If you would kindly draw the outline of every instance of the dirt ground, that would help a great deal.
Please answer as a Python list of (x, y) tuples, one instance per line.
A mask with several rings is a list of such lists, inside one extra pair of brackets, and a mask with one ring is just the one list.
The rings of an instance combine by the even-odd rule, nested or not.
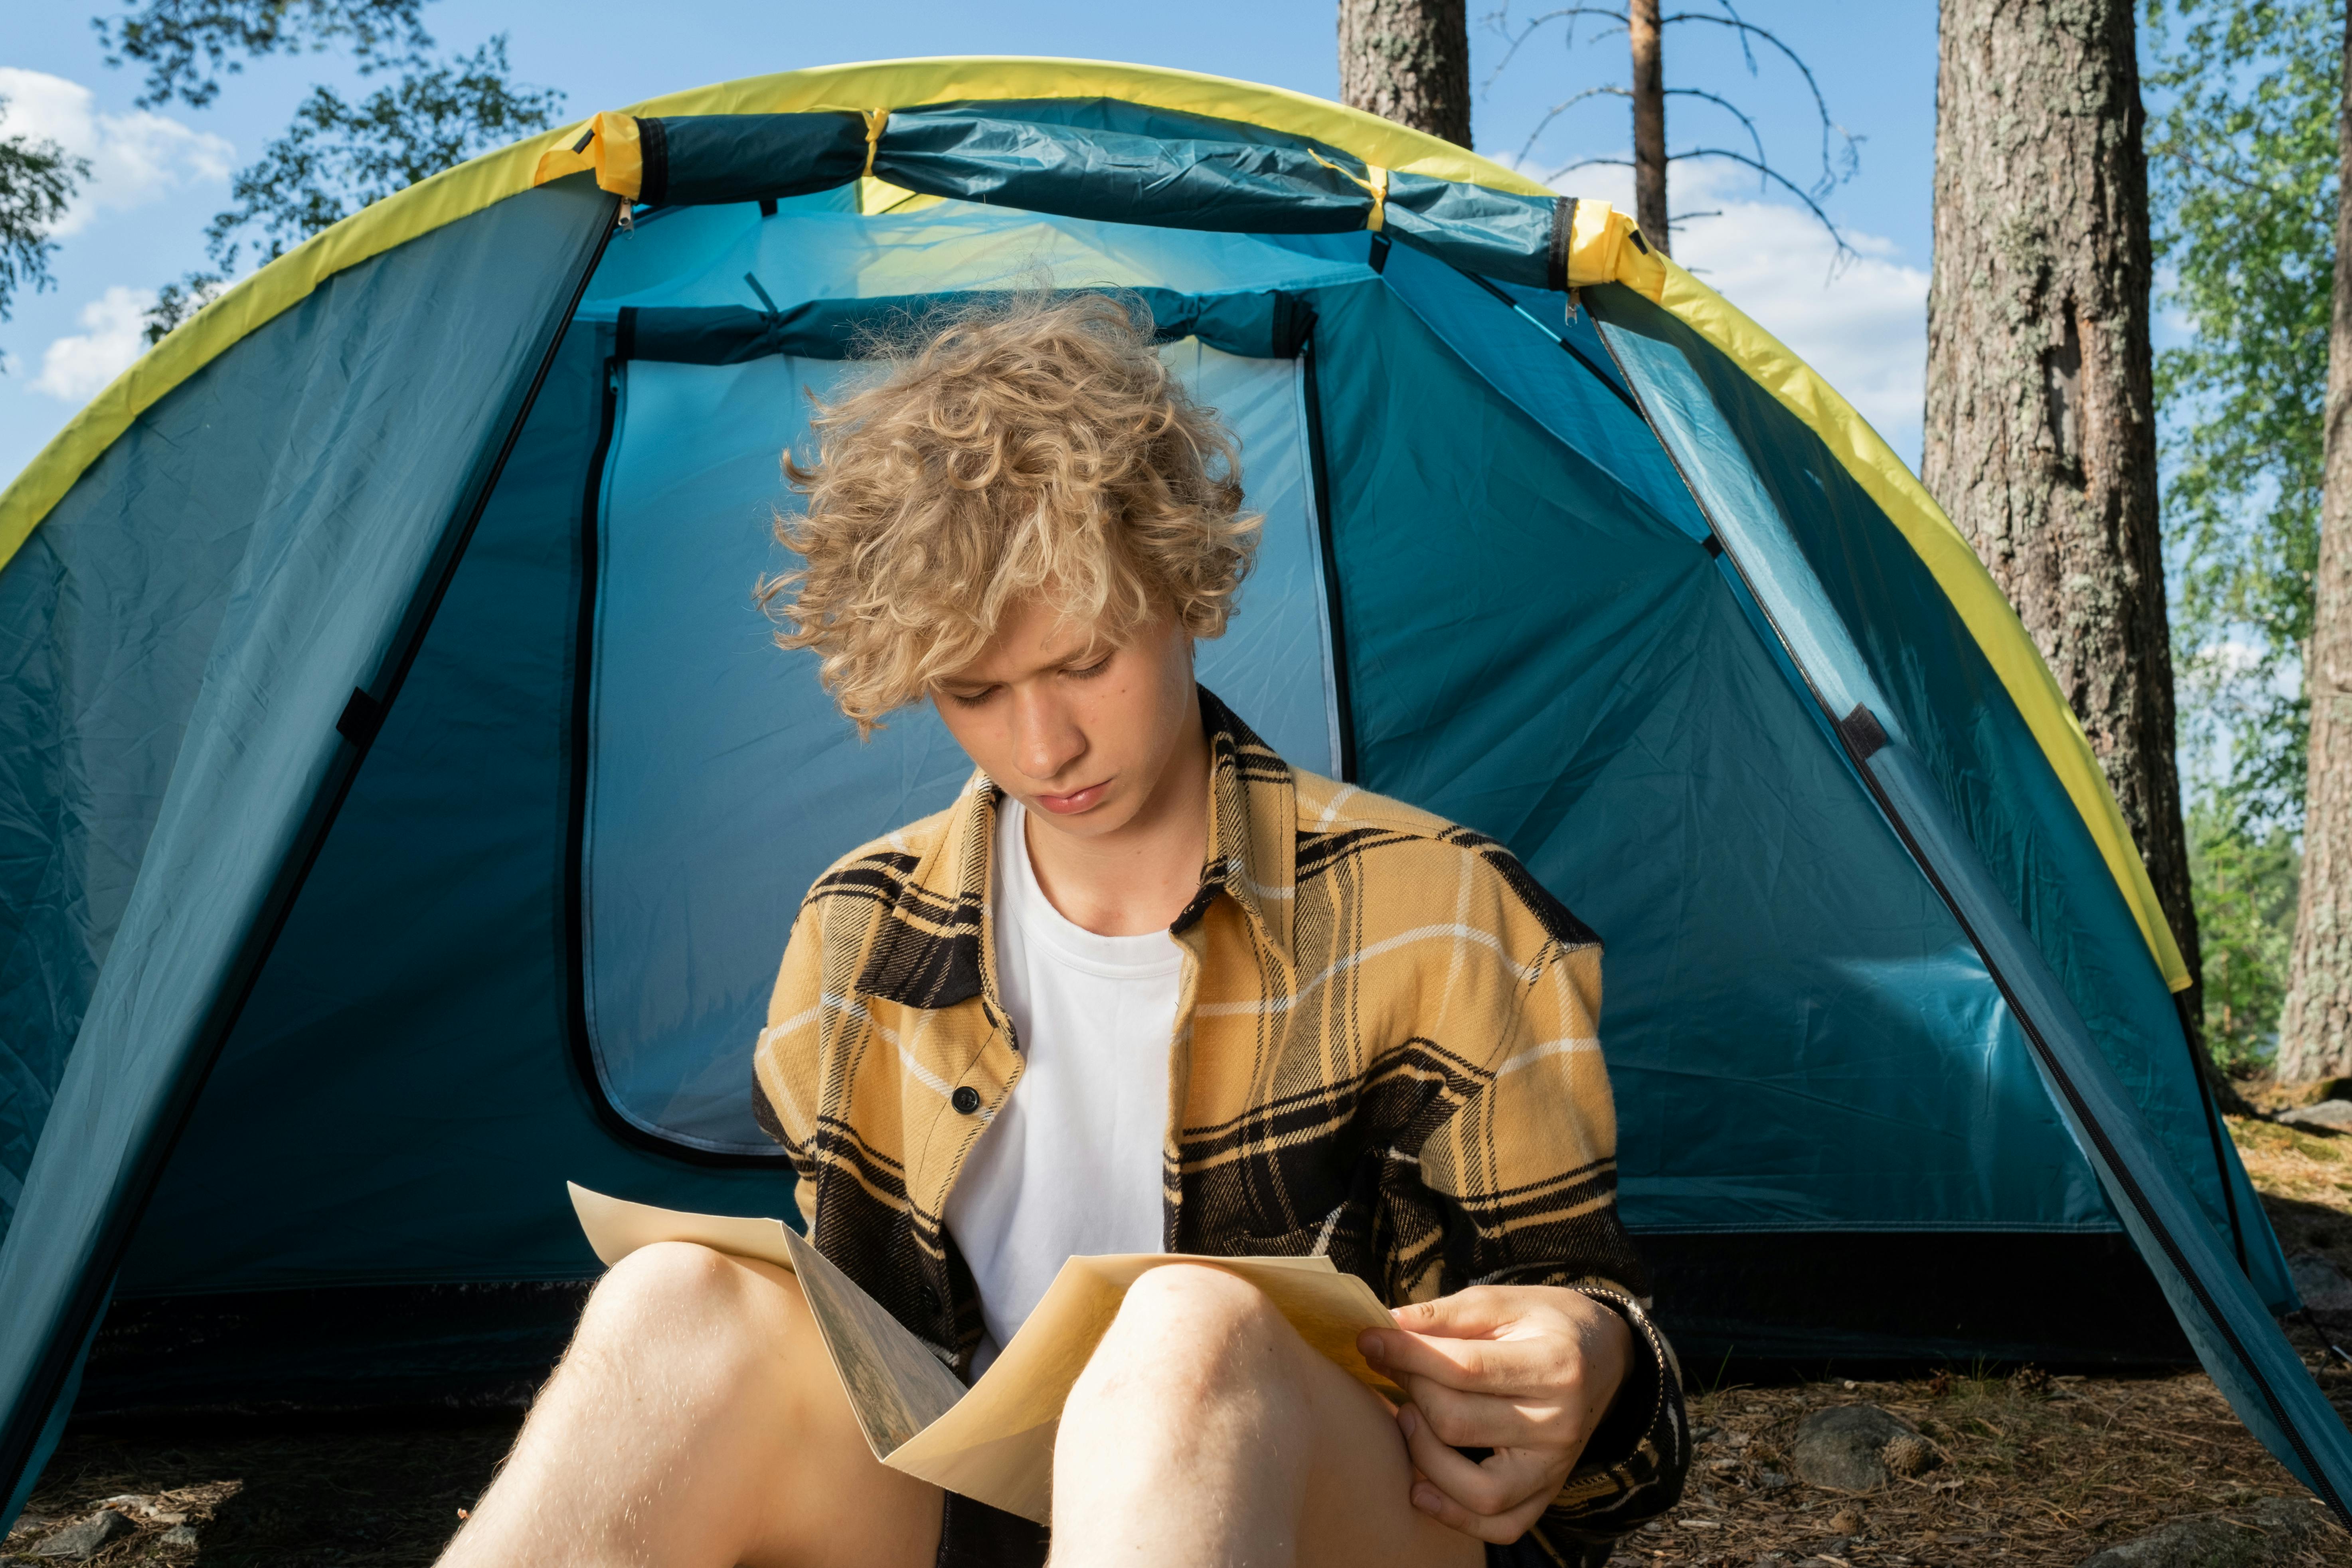
[[(1682, 1507), (1623, 1543), (1612, 1568), (1876, 1568), (2000, 1563), (2006, 1568), (2074, 1568), (2100, 1551), (2189, 1515), (2243, 1514), (2262, 1499), (2309, 1497), (2259, 1446), (2201, 1374), (2132, 1379), (2049, 1378), (2032, 1369), (1957, 1367), (1899, 1384), (1834, 1382), (1695, 1391), (1690, 1404), (1699, 1456)], [(35, 1563), (33, 1546), (109, 1501), (135, 1527), (87, 1561), (101, 1563), (372, 1567), (429, 1563), (490, 1478), (514, 1431), (513, 1416), (428, 1425), (68, 1434), (20, 1523), (0, 1548), (0, 1562)], [(2233, 1118), (2231, 1128), (2288, 1254), (2320, 1252), (2352, 1275), (2352, 1140)], [(1786, 1452), (1799, 1420), (1815, 1409), (1856, 1402), (1878, 1405), (1912, 1423), (1934, 1447), (1934, 1468), (1860, 1497), (1825, 1491), (1791, 1479)], [(2332, 1359), (2318, 1331), (2299, 1322), (2289, 1329), (2332, 1404), (2352, 1416), (2352, 1368)], [(2329, 1530), (2296, 1554), (2259, 1558), (2269, 1563), (2352, 1565), (2352, 1538)]]

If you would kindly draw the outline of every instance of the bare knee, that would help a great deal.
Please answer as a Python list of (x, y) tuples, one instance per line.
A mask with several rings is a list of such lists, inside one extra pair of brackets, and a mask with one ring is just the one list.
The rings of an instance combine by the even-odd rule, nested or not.
[(583, 1317), (583, 1328), (592, 1323), (611, 1331), (686, 1322), (725, 1312), (738, 1291), (736, 1265), (715, 1250), (694, 1243), (671, 1241), (645, 1246), (626, 1255), (598, 1281)]
[(1228, 1272), (1203, 1265), (1169, 1264), (1148, 1270), (1129, 1289), (1118, 1312), (1073, 1392), (1073, 1397), (1156, 1398), (1163, 1405), (1202, 1406), (1242, 1397), (1260, 1398), (1289, 1381), (1288, 1352), (1297, 1336), (1271, 1301), (1252, 1284)]
[(772, 1345), (774, 1335), (767, 1330), (744, 1266), (709, 1248), (686, 1242), (663, 1242), (638, 1248), (613, 1267), (597, 1285), (584, 1311), (566, 1363), (616, 1358), (634, 1367), (660, 1372), (674, 1389), (698, 1384), (716, 1394), (732, 1386)]

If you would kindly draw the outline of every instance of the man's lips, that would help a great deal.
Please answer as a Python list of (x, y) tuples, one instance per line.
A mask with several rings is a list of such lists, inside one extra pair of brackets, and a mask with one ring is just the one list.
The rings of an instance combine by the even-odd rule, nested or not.
[(1054, 815), (1072, 815), (1086, 811), (1100, 802), (1108, 791), (1109, 781), (1106, 780), (1066, 794), (1059, 795), (1041, 794), (1035, 797), (1035, 805)]

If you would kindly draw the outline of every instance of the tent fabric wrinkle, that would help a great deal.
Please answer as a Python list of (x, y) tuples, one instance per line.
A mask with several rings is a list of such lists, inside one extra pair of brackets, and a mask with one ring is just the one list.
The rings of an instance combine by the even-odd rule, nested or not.
[[(1196, 650), (1200, 677), (1295, 765), (1410, 802), (1494, 839), (1607, 941), (1605, 1039), (1624, 1220), (1656, 1260), (1659, 1318), (1689, 1355), (2204, 1364), (2261, 1440), (2342, 1513), (2352, 1447), (2269, 1318), (2296, 1294), (2234, 1149), (2216, 1134), (2172, 992), (2184, 973), (2102, 774), (2017, 618), (1943, 515), (1849, 405), (1783, 347), (1661, 254), (1627, 216), (1357, 111), (1223, 79), (1096, 62), (948, 58), (793, 71), (667, 96), (518, 142), (378, 203), (245, 279), (118, 378), (0, 496), (0, 1476), (19, 1501), (73, 1396), (114, 1410), (139, 1386), (196, 1403), (468, 1391), (539, 1375), (593, 1261), (567, 1210), (566, 1180), (693, 1211), (792, 1215), (791, 1173), (753, 1115), (749, 1055), (804, 890), (840, 852), (951, 800), (970, 769), (932, 709), (910, 707), (865, 741), (826, 696), (814, 653), (777, 650), (755, 586), (793, 563), (774, 526), (800, 504), (780, 467), (834, 402), (945, 315), (1100, 292), (1145, 318), (1169, 375), (1230, 429), (1260, 544), (1226, 634)], [(300, 1344), (231, 1335), (150, 1377), (127, 1323), (312, 1321)]]
[[(878, 100), (929, 104), (968, 98), (1045, 98), (1080, 100), (1097, 95), (1251, 123), (1297, 135), (1399, 168), (1524, 194), (1546, 194), (1525, 177), (1436, 138), (1358, 110), (1293, 92), (1196, 73), (1103, 62), (1012, 57), (877, 62), (790, 72), (671, 94), (631, 107), (631, 115), (772, 114), (835, 108), (860, 115)], [(5, 563), (84, 470), (149, 407), (235, 343), (298, 302), (334, 274), (535, 186), (542, 158), (578, 141), (582, 128), (574, 124), (488, 153), (387, 197), (305, 242), (232, 287), (114, 381), (45, 447), (0, 496), (0, 564)]]
[[(773, 356), (826, 359), (864, 359), (947, 315), (1003, 307), (1029, 297), (1011, 292), (971, 291), (803, 301), (785, 310), (758, 310), (738, 306), (621, 306), (613, 312), (620, 331), (620, 358), (713, 365), (747, 363)], [(1283, 290), (1190, 295), (1170, 289), (1146, 287), (1099, 290), (1143, 309), (1160, 342), (1192, 338), (1222, 352), (1255, 358), (1297, 358), (1313, 327), (1313, 307), (1299, 295)]]
[[(127, 483), (80, 487), (67, 503), (118, 549), (142, 540), (124, 516), (173, 508), (186, 485), (226, 500), (225, 485), (252, 510), (217, 590), (220, 610), (198, 679), (152, 716), (180, 734), (133, 883), (61, 1069), (0, 1251), (0, 1293), (12, 1306), (0, 1355), (0, 1459), (15, 1480), (66, 1382), (65, 1351), (81, 1344), (188, 1109), (285, 894), (307, 861), (306, 827), (317, 824), (348, 752), (333, 726), (352, 689), (373, 681), (434, 569), (445, 538), (480, 486), (609, 220), (609, 199), (574, 187), (448, 227), (427, 245), (344, 278), (275, 324), (163, 418)], [(396, 400), (412, 416), (399, 437), (364, 422)], [(110, 606), (147, 636), (158, 629), (150, 601)], [(394, 441), (399, 484), (379, 482)]]

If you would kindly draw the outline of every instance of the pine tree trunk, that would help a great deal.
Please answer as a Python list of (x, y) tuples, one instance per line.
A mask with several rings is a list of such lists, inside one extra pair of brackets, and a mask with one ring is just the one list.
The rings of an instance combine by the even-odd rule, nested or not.
[(1631, 0), (1628, 11), (1632, 63), (1633, 140), (1636, 226), (1661, 252), (1670, 254), (1671, 242), (1667, 200), (1667, 171), (1659, 0)]
[(1338, 24), (1340, 93), (1344, 103), (1469, 148), (1472, 143), (1466, 0), (1339, 0)]
[[(2352, 1073), (2352, 183), (2340, 179), (2328, 373), (2325, 402), (2323, 492), (2314, 627), (2305, 674), (2311, 704), (2303, 871), (2278, 1063), (2279, 1077), (2294, 1080)], [(2347, 17), (2346, 93), (2338, 126), (2341, 172), (2352, 176), (2352, 17)]]
[[(2200, 962), (2176, 766), (2172, 674), (2160, 551), (2148, 311), (2151, 276), (2144, 129), (2131, 0), (1942, 0), (1924, 479), (2009, 596), (2081, 721), (2137, 843), (2192, 976)], [(2186, 1016), (2200, 1017), (2194, 989)]]

